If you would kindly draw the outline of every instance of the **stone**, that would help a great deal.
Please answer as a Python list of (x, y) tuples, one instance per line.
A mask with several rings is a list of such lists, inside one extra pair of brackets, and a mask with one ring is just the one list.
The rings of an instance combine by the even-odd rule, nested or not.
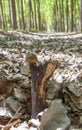
[(19, 87), (14, 88), (14, 95), (17, 100), (18, 98), (18, 101), (26, 103), (24, 102), (27, 102), (27, 100), (31, 99), (31, 92), (30, 91), (26, 89), (22, 89), (22, 88), (18, 86)]
[(14, 97), (11, 96), (7, 98), (6, 101), (6, 107), (8, 107), (12, 113), (16, 112), (21, 105), (18, 100)]
[(71, 92), (76, 96), (78, 97), (82, 95), (82, 82), (72, 82), (70, 83), (69, 83), (67, 87), (68, 87)]
[(15, 87), (15, 83), (12, 83), (14, 82), (4, 77), (0, 79), (0, 94), (6, 94), (6, 96), (9, 96), (14, 88)]
[(30, 75), (30, 69), (28, 64), (25, 64), (20, 67), (21, 74), (26, 75)]
[[(5, 116), (12, 117), (12, 113), (8, 107), (0, 107), (0, 116)], [(1, 124), (1, 120), (0, 122)]]
[(52, 100), (58, 97), (59, 93), (61, 90), (61, 84), (56, 82), (55, 80), (51, 80), (48, 85), (47, 90), (46, 96), (48, 100)]
[(80, 116), (80, 123), (82, 126), (82, 116)]
[(25, 80), (21, 82), (20, 86), (21, 88), (25, 88), (29, 90), (31, 90), (31, 82), (28, 78), (27, 76)]
[(67, 116), (67, 112), (63, 105), (61, 100), (57, 99), (58, 100), (54, 100), (46, 112), (44, 112), (43, 116), (42, 114), (41, 123), (41, 130), (56, 130), (58, 128), (62, 128), (64, 130), (68, 128), (70, 124), (71, 123), (69, 118)]
[(16, 73), (18, 74), (13, 75), (12, 79), (15, 81), (18, 81), (23, 79), (23, 77), (21, 73)]

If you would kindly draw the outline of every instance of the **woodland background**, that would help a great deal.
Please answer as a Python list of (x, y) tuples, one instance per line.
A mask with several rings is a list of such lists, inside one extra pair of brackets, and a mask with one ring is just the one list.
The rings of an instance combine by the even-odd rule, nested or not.
[(64, 32), (74, 31), (77, 32), (82, 31), (82, 0), (0, 0), (0, 28), (2, 29), (6, 29), (10, 30), (11, 29), (15, 29), (29, 31), (35, 32), (36, 31), (47, 31)]

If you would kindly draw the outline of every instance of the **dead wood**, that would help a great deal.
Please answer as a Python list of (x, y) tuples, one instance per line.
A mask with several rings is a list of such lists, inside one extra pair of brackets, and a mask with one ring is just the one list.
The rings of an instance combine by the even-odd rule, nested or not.
[(45, 99), (46, 95), (45, 97), (46, 90), (46, 86), (49, 79), (53, 73), (57, 66), (58, 61), (57, 63), (57, 61), (53, 61), (53, 62), (48, 61), (43, 65), (40, 64), (37, 59), (36, 55), (32, 54), (30, 55), (26, 58), (27, 63), (28, 62), (30, 66), (31, 75), (32, 83), (31, 95), (32, 97), (32, 117), (35, 117), (39, 112), (43, 111), (46, 107), (46, 97)]
[(22, 120), (18, 119), (16, 120), (11, 123), (4, 126), (1, 126), (0, 124), (0, 130), (5, 129), (3, 130), (8, 130), (13, 126), (14, 126), (19, 123), (21, 123), (21, 121)]

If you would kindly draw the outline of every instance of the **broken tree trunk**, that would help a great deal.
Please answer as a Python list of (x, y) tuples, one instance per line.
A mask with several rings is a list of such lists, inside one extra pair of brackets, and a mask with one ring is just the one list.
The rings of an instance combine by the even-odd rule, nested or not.
[(58, 61), (57, 63), (57, 61), (53, 61), (53, 62), (48, 61), (43, 65), (40, 64), (37, 59), (36, 55), (32, 54), (28, 56), (27, 55), (26, 61), (29, 63), (30, 67), (31, 74), (32, 84), (31, 92), (32, 100), (32, 117), (35, 118), (35, 117), (39, 112), (43, 111), (46, 107), (46, 99), (45, 95), (46, 91), (46, 85), (49, 79), (53, 73), (57, 66)]

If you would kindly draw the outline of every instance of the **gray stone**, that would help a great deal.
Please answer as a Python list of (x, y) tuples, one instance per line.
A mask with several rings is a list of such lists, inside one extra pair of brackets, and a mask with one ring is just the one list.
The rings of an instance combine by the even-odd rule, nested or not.
[(19, 87), (14, 88), (14, 95), (16, 98), (17, 99), (21, 102), (27, 102), (28, 99), (31, 99), (31, 92), (30, 91), (26, 89), (22, 89), (22, 88), (18, 86)]
[(68, 84), (68, 87), (71, 92), (76, 96), (78, 97), (82, 95), (82, 82), (72, 82)]
[(6, 101), (6, 105), (12, 112), (12, 113), (17, 111), (18, 109), (21, 105), (17, 99), (11, 96), (7, 98)]
[(29, 79), (28, 78), (27, 76), (25, 80), (21, 82), (20, 86), (21, 88), (25, 88), (29, 90), (31, 90), (31, 83)]
[(70, 123), (71, 123), (69, 118), (67, 116), (67, 112), (63, 105), (62, 104), (61, 100), (54, 100), (46, 112), (45, 111), (41, 119), (41, 130), (56, 130), (58, 128), (62, 128), (64, 130), (69, 127)]
[(21, 73), (18, 73), (16, 74), (11, 78), (15, 81), (18, 81), (23, 79), (23, 77)]
[(82, 126), (82, 116), (80, 116), (80, 123)]
[(61, 84), (60, 84), (53, 80), (51, 80), (48, 85), (47, 91), (47, 95), (46, 93), (47, 97), (48, 100), (54, 100), (52, 99), (57, 98), (61, 89)]
[(25, 75), (29, 75), (30, 73), (30, 69), (28, 64), (24, 65), (23, 64), (20, 68), (21, 74)]

